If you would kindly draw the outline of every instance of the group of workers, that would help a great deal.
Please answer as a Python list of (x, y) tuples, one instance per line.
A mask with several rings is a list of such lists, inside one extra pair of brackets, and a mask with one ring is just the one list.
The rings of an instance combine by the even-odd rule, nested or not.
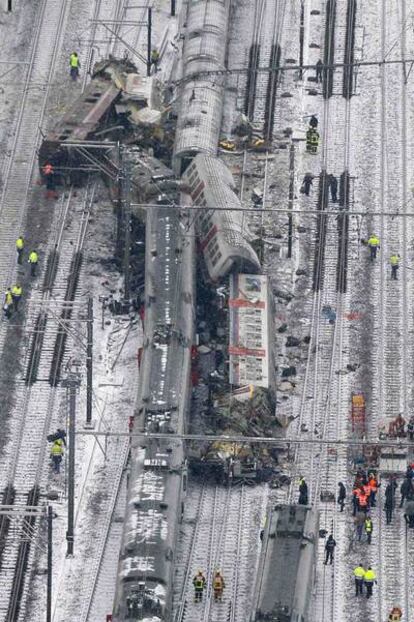
[(377, 583), (376, 575), (373, 569), (369, 565), (366, 570), (361, 562), (353, 571), (355, 583), (356, 596), (363, 595), (363, 590), (364, 584), (366, 589), (366, 598), (368, 599), (372, 596), (373, 592), (373, 585)]
[[(330, 190), (332, 202), (335, 203), (338, 201), (337, 195), (338, 189), (338, 180), (333, 174), (329, 174), (326, 178), (327, 184), (328, 189)], [(309, 196), (311, 187), (313, 183), (314, 176), (309, 172), (304, 175), (301, 190), (302, 194), (303, 193), (307, 196)]]
[[(222, 602), (223, 591), (225, 587), (225, 583), (221, 572), (217, 570), (214, 574), (212, 584), (214, 602)], [(206, 586), (206, 579), (202, 571), (200, 569), (193, 579), (193, 584), (195, 592), (194, 599), (196, 603), (202, 602), (203, 594), (204, 590)]]
[[(3, 306), (3, 311), (5, 319), (10, 319), (13, 312), (17, 312), (18, 310), (23, 291), (21, 284), (17, 281), (14, 286), (7, 288), (7, 289), (4, 295)], [(23, 261), (25, 242), (23, 237), (19, 236), (15, 243), (17, 255), (17, 261), (18, 265), (22, 265)], [(31, 276), (36, 276), (36, 270), (39, 258), (36, 250), (32, 250), (29, 255), (27, 260), (31, 267)]]
[[(366, 242), (370, 251), (370, 260), (373, 261), (376, 259), (378, 250), (380, 250), (380, 241), (378, 237), (373, 233)], [(391, 280), (398, 280), (398, 271), (400, 263), (400, 256), (397, 252), (393, 252), (390, 257), (391, 275)]]

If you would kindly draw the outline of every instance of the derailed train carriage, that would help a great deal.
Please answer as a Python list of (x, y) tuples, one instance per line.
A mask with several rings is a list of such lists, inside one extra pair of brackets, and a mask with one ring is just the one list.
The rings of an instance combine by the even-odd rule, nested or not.
[(312, 622), (310, 615), (310, 603), (314, 584), (319, 533), (319, 512), (310, 506), (277, 504), (268, 514), (262, 540), (262, 545), (253, 603), (253, 610), (248, 622)]
[(196, 221), (196, 228), (199, 240), (199, 247), (203, 255), (208, 273), (213, 282), (217, 281), (231, 272), (257, 273), (260, 269), (260, 262), (250, 243), (246, 220), (243, 216), (241, 203), (235, 192), (235, 185), (232, 175), (224, 163), (216, 157), (198, 154), (187, 168), (182, 178), (184, 183), (188, 186), (193, 202), (201, 208), (201, 212)]
[(175, 545), (183, 510), (187, 477), (187, 471), (182, 442), (174, 437), (174, 433), (184, 430), (190, 395), (191, 345), (193, 341), (194, 236), (185, 237), (181, 226), (184, 222), (191, 235), (191, 225), (177, 207), (172, 207), (170, 203), (186, 202), (185, 197), (177, 195), (177, 191), (159, 198), (160, 208), (154, 208), (147, 214), (144, 347), (141, 365), (138, 406), (134, 419), (134, 431), (171, 434), (171, 440), (134, 440), (131, 449), (131, 469), (123, 541), (119, 564), (118, 582), (113, 615), (114, 621), (137, 620), (165, 621), (171, 619), (172, 583)]
[(202, 72), (209, 71), (217, 72), (225, 68), (230, 6), (229, 0), (211, 0), (207, 3), (194, 1), (190, 2), (188, 6), (186, 39), (183, 54), (183, 82), (178, 100), (179, 108), (176, 137), (174, 149), (174, 170), (181, 175), (197, 154), (202, 153), (215, 156), (219, 140), (223, 108), (224, 78), (216, 75), (213, 82), (209, 76), (203, 76)]

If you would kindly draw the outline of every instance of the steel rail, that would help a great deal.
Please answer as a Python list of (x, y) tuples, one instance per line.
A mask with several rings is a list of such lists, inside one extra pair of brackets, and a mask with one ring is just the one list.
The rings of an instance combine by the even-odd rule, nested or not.
[(114, 485), (106, 516), (105, 523), (98, 549), (98, 554), (93, 561), (93, 569), (89, 576), (89, 579), (86, 599), (83, 599), (83, 606), (79, 618), (79, 622), (88, 622), (92, 613), (91, 610), (103, 564), (105, 552), (108, 542), (113, 520), (121, 489), (125, 467), (127, 462), (129, 449), (129, 442), (125, 441), (119, 453), (123, 469), (116, 469), (114, 481)]
[[(236, 490), (228, 486), (227, 491), (227, 496), (225, 504), (225, 510), (220, 527), (218, 537), (216, 540), (213, 564), (208, 571), (207, 592), (206, 604), (203, 615), (202, 622), (214, 622), (215, 617), (212, 610), (213, 598), (213, 592), (214, 572), (218, 569), (222, 570), (224, 562), (224, 557), (225, 547), (228, 547), (230, 540), (228, 531), (230, 527), (234, 527), (230, 524), (230, 518), (233, 498)], [(243, 485), (240, 489), (239, 499), (237, 505), (237, 516), (236, 520), (240, 521), (242, 514), (243, 490)], [(241, 560), (236, 557), (233, 566), (233, 570), (237, 567)], [(237, 537), (235, 542), (231, 540), (237, 551)], [(226, 583), (228, 580), (228, 576), (226, 573)], [(238, 537), (239, 531), (237, 528), (237, 535)], [(228, 589), (228, 582), (225, 587)], [(214, 536), (212, 530), (212, 537)]]
[[(337, 282), (339, 276), (342, 287), (337, 288), (335, 307), (337, 318), (335, 325), (328, 384), (329, 388), (325, 406), (323, 438), (329, 440), (342, 428), (341, 437), (347, 436), (347, 408), (349, 391), (347, 379), (335, 372), (343, 368), (343, 355), (347, 348), (347, 331), (345, 325), (343, 312), (349, 301), (349, 294), (347, 294), (346, 279), (347, 246), (344, 239), (349, 233), (344, 230), (347, 224), (344, 217), (342, 224), (342, 235), (339, 242), (341, 246), (338, 253)], [(322, 581), (323, 587), (322, 622), (329, 622), (339, 615), (337, 599), (343, 579), (342, 556), (338, 551), (335, 556), (331, 572), (324, 565)], [(320, 450), (325, 467), (318, 480), (316, 499), (320, 499), (322, 478), (327, 491), (333, 490), (336, 499), (336, 483), (347, 479), (347, 454), (340, 448), (331, 461), (329, 454), (333, 448), (325, 444)], [(340, 130), (340, 119), (342, 118), (341, 99), (337, 104), (339, 108), (336, 115), (335, 128), (339, 127), (338, 140), (332, 142), (333, 152), (330, 159), (335, 160), (335, 152), (338, 145), (343, 145), (343, 166), (345, 173), (349, 171), (351, 150), (351, 99), (347, 98), (345, 102), (343, 136)], [(324, 516), (326, 526), (330, 525), (330, 531), (338, 540), (340, 544), (345, 540), (346, 522), (340, 520), (335, 505), (325, 505)], [(345, 50), (351, 36), (350, 27), (355, 15), (348, 15), (348, 8), (345, 23)], [(337, 6), (337, 23), (342, 16), (345, 6)], [(325, 598), (327, 594), (330, 602), (325, 608)], [(356, 5), (350, 5), (354, 10)], [(338, 76), (333, 78), (338, 82)], [(337, 29), (341, 28), (338, 22)]]
[[(408, 312), (411, 302), (407, 295), (408, 288), (405, 269), (403, 269), (401, 289), (399, 283), (392, 283), (386, 279), (384, 261), (381, 261), (380, 284), (381, 316), (380, 353), (383, 376), (381, 377), (382, 403), (382, 412), (393, 420), (401, 411), (407, 416), (408, 392), (408, 349), (410, 341), (410, 334), (408, 328)], [(390, 200), (395, 201), (399, 210), (400, 203), (404, 205), (407, 199), (407, 147), (406, 142), (407, 120), (407, 101), (404, 68), (397, 75), (384, 66), (381, 70), (381, 191), (381, 205), (383, 209)], [(406, 524), (400, 512), (396, 512), (393, 519), (394, 526), (383, 526), (383, 516), (379, 517), (379, 545), (381, 581), (385, 588), (378, 591), (379, 614), (385, 617), (391, 608), (397, 604), (403, 608), (405, 618), (409, 619), (409, 581)], [(398, 249), (404, 257), (408, 254), (408, 235), (405, 218), (394, 221), (385, 221), (385, 216), (381, 216), (381, 237), (384, 241), (382, 249), (387, 258)], [(382, 12), (381, 47), (384, 54), (386, 49), (387, 35), (392, 27), (388, 12), (388, 6), (385, 0), (381, 4)], [(405, 28), (403, 27), (400, 39), (401, 57), (405, 59)], [(403, 25), (405, 20), (405, 0), (401, 4)], [(401, 111), (401, 124), (397, 120), (395, 111)], [(401, 580), (394, 582), (392, 578), (398, 572)], [(396, 304), (396, 293), (400, 294), (400, 304)], [(398, 135), (400, 129), (400, 140), (395, 141), (393, 136)], [(398, 12), (393, 12), (393, 16), (398, 16)], [(401, 168), (396, 170), (399, 162)]]
[(240, 497), (240, 503), (238, 513), (239, 519), (238, 526), (237, 541), (236, 539), (237, 547), (235, 553), (235, 562), (233, 566), (234, 570), (232, 580), (232, 590), (231, 609), (229, 618), (229, 622), (237, 622), (237, 612), (236, 605), (238, 598), (239, 574), (239, 564), (238, 562), (241, 558), (241, 553), (242, 531), (244, 515), (244, 487), (242, 490)]
[[(211, 584), (210, 570), (209, 570), (214, 552), (214, 533), (218, 517), (218, 513), (223, 511), (222, 505), (219, 501), (219, 496), (222, 491), (219, 486), (215, 486), (213, 499), (209, 498), (207, 486), (202, 492), (203, 494), (202, 504), (200, 506), (200, 511), (197, 516), (187, 568), (181, 599), (181, 605), (178, 614), (175, 618), (175, 622), (183, 622), (188, 619), (192, 621), (194, 613), (190, 595), (193, 591), (191, 583), (196, 566), (201, 569), (205, 568), (206, 583), (204, 591), (207, 595)], [(205, 596), (197, 608), (197, 616), (203, 621), (208, 596)], [(209, 518), (209, 530), (207, 535), (201, 531), (202, 521), (204, 524), (204, 510)], [(185, 593), (188, 598), (183, 598)], [(207, 526), (203, 524), (204, 530)]]
[[(185, 597), (187, 589), (191, 579), (192, 566), (192, 562), (194, 555), (196, 546), (197, 534), (200, 529), (200, 523), (196, 522), (191, 538), (191, 543), (189, 548), (188, 557), (185, 566), (186, 570), (184, 576), (181, 589), (181, 595), (179, 601), (179, 606), (174, 618), (174, 622), (180, 622), (184, 619), (184, 615), (187, 602)], [(199, 494), (196, 515), (198, 517), (201, 513), (201, 508), (203, 507), (207, 493), (207, 483), (204, 479)]]

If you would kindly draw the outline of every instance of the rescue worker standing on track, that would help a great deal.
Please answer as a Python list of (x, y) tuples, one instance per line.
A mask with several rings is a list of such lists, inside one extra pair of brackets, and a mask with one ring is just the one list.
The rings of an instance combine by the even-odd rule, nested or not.
[(203, 590), (204, 590), (206, 581), (204, 576), (201, 570), (200, 569), (196, 575), (195, 575), (193, 579), (193, 583), (195, 591), (195, 596), (194, 598), (195, 602), (202, 602)]
[(38, 254), (36, 250), (32, 250), (29, 255), (28, 262), (31, 266), (31, 276), (36, 276), (36, 271), (38, 263)]
[(216, 571), (213, 581), (213, 587), (214, 601), (217, 602), (221, 602), (222, 600), (223, 591), (225, 587), (224, 580), (220, 572), (221, 571)]
[(316, 129), (318, 125), (318, 118), (314, 115), (312, 115), (309, 121), (309, 124), (310, 128)]
[(328, 561), (330, 561), (330, 565), (332, 565), (334, 556), (334, 550), (336, 546), (336, 542), (334, 539), (332, 534), (330, 534), (327, 541), (325, 545), (325, 560), (324, 565), (327, 565)]
[(400, 255), (399, 255), (395, 253), (390, 256), (391, 271), (391, 280), (398, 280), (397, 272), (399, 267)]
[(17, 261), (18, 265), (22, 265), (23, 259), (24, 242), (24, 238), (21, 236), (19, 236), (16, 241)]
[(60, 470), (60, 465), (62, 461), (63, 453), (63, 443), (62, 439), (58, 439), (54, 441), (51, 450), (51, 457), (53, 465), (53, 469), (55, 473), (59, 474)]
[(361, 564), (355, 568), (353, 574), (354, 572), (355, 584), (356, 594), (354, 595), (358, 596), (363, 594), (363, 584), (366, 571), (365, 570), (362, 564)]
[(55, 172), (53, 165), (49, 163), (47, 163), (42, 167), (42, 171), (45, 179), (46, 187), (46, 198), (57, 198), (57, 194), (55, 188), (56, 187)]
[(12, 314), (13, 303), (13, 299), (11, 290), (12, 289), (8, 288), (5, 293), (5, 296), (3, 306), (4, 315), (6, 319), (10, 319)]
[(80, 63), (79, 60), (78, 54), (74, 51), (70, 56), (70, 74), (72, 81), (76, 81), (79, 76)]
[(373, 524), (372, 519), (368, 516), (367, 516), (364, 522), (364, 526), (365, 532), (367, 536), (367, 542), (370, 546), (371, 542), (373, 528)]
[(318, 149), (319, 141), (320, 136), (316, 129), (312, 128), (309, 128), (306, 133), (306, 150), (307, 152), (312, 154), (316, 154)]
[(157, 72), (158, 70), (158, 66), (160, 58), (160, 55), (158, 50), (154, 48), (151, 52), (151, 63), (154, 67), (154, 71)]
[(400, 622), (402, 618), (402, 610), (398, 607), (393, 607), (393, 608), (390, 613), (388, 618), (388, 622)]
[(338, 499), (337, 501), (340, 506), (340, 512), (343, 512), (346, 496), (346, 490), (344, 484), (341, 482), (339, 482), (338, 485), (339, 488)]
[(395, 489), (393, 483), (387, 485), (385, 492), (385, 501), (384, 508), (386, 512), (386, 523), (387, 525), (391, 523), (393, 514), (393, 511), (395, 507)]
[(367, 244), (370, 249), (370, 257), (371, 261), (375, 260), (376, 258), (377, 252), (380, 247), (380, 242), (379, 238), (375, 235), (371, 235), (369, 239)]
[(301, 192), (303, 192), (308, 197), (310, 193), (310, 189), (313, 184), (313, 175), (309, 173), (308, 173), (304, 176), (301, 188)]
[(16, 312), (18, 309), (19, 304), (22, 294), (22, 288), (19, 284), (15, 284), (11, 290), (13, 303)]
[(323, 63), (321, 59), (319, 59), (316, 64), (316, 82), (318, 83), (323, 81)]
[(367, 592), (366, 596), (368, 600), (372, 595), (373, 585), (373, 584), (378, 582), (376, 580), (376, 575), (375, 573), (370, 566), (369, 566), (365, 573), (364, 577), (364, 581), (366, 588)]
[(371, 507), (376, 507), (376, 496), (378, 489), (378, 483), (377, 479), (375, 475), (371, 473), (371, 474), (368, 475), (368, 481), (370, 488), (370, 499), (369, 497)]
[(304, 505), (308, 505), (308, 487), (306, 482), (304, 478), (302, 477), (301, 476), (299, 483), (299, 497), (298, 504)]
[(411, 442), (414, 441), (414, 417), (412, 416), (409, 421), (407, 427), (407, 433)]

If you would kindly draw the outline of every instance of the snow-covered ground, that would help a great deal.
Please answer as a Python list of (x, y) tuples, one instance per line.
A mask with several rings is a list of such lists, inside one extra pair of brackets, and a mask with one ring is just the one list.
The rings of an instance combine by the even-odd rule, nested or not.
[[(319, 93), (310, 95), (312, 70), (306, 71), (302, 80), (293, 72), (282, 73), (277, 98), (273, 146), (265, 178), (265, 158), (251, 153), (246, 162), (231, 154), (225, 159), (243, 187), (243, 201), (248, 206), (253, 188), (264, 187), (267, 207), (286, 208), (292, 176), (294, 183), (293, 207), (303, 211), (293, 217), (293, 258), (287, 258), (287, 215), (266, 213), (251, 218), (251, 228), (265, 227), (264, 270), (270, 275), (276, 296), (275, 336), (278, 383), (282, 366), (294, 365), (298, 371), (289, 390), (278, 390), (278, 411), (293, 420), (288, 433), (301, 435), (302, 439), (350, 440), (350, 399), (352, 391), (363, 391), (367, 401), (368, 438), (376, 441), (380, 423), (403, 413), (407, 419), (412, 411), (414, 256), (412, 196), (414, 97), (410, 63), (406, 63), (407, 82), (400, 64), (359, 67), (355, 95), (349, 104), (341, 97), (341, 69), (335, 72), (334, 95), (327, 105)], [(72, 91), (67, 78), (68, 55), (74, 48), (80, 51), (83, 75), (93, 59), (106, 54), (113, 42), (104, 27), (91, 28), (90, 17), (142, 19), (143, 9), (127, 9), (127, 3), (105, 0), (92, 2), (39, 0), (34, 2), (16, 0), (13, 14), (0, 14), (1, 46), (11, 61), (30, 62), (32, 45), (43, 53), (35, 58), (34, 72), (25, 86), (26, 65), (18, 65), (0, 80), (0, 133), (3, 198), (1, 208), (2, 288), (21, 277), (27, 294), (31, 285), (26, 275), (15, 272), (14, 239), (25, 229), (27, 239), (44, 253), (56, 222), (50, 216), (52, 205), (46, 203), (36, 181), (35, 151), (40, 135), (63, 110), (82, 87), (82, 81)], [(401, 510), (396, 510), (392, 526), (385, 526), (380, 502), (373, 512), (374, 532), (372, 547), (354, 542), (350, 506), (340, 516), (334, 504), (320, 502), (319, 493), (326, 489), (335, 493), (337, 480), (345, 481), (350, 499), (352, 480), (346, 448), (299, 447), (294, 464), (287, 465), (293, 478), (292, 489), (277, 492), (278, 500), (297, 500), (296, 478), (306, 471), (312, 500), (321, 509), (321, 527), (332, 530), (337, 541), (336, 558), (332, 571), (322, 566), (323, 546), (321, 542), (312, 618), (322, 622), (355, 619), (352, 568), (361, 561), (374, 567), (379, 581), (373, 600), (357, 602), (358, 613), (368, 622), (384, 621), (392, 605), (402, 606), (405, 622), (411, 620), (414, 608), (412, 592), (414, 552), (413, 535), (406, 532)], [(95, 622), (111, 611), (124, 492), (122, 474), (127, 448), (123, 439), (112, 438), (103, 444), (79, 433), (77, 443), (75, 558), (66, 559), (66, 467), (58, 480), (52, 478), (48, 487), (59, 491), (55, 507), (53, 620), (63, 622), (76, 618)], [(134, 404), (137, 375), (136, 355), (141, 333), (139, 322), (107, 317), (102, 330), (98, 297), (122, 287), (118, 274), (107, 270), (100, 258), (112, 254), (112, 210), (104, 188), (98, 187), (86, 244), (86, 259), (78, 297), (93, 295), (95, 306), (95, 376), (94, 429), (125, 430)], [(319, 172), (324, 168), (338, 177), (346, 167), (351, 173), (351, 211), (363, 213), (350, 219), (347, 294), (336, 293), (337, 216), (329, 216), (324, 287), (318, 294), (311, 291), (317, 216), (305, 212), (316, 207)], [(412, 24), (413, 0), (366, 0), (357, 4), (356, 57), (370, 60), (412, 58), (414, 51)], [(2, 351), (0, 379), (7, 389), (1, 420), (3, 433), (0, 442), (5, 460), (17, 424), (16, 409), (24, 389), (19, 369), (13, 386), (7, 356), (13, 342), (17, 361), (24, 360), (27, 337), (16, 350), (15, 340), (25, 332), (21, 315), (15, 329), (0, 328)], [(282, 61), (299, 58), (300, 0), (277, 3), (266, 2), (263, 54), (268, 56), (276, 3)], [(241, 0), (235, 3), (228, 64), (239, 67), (247, 62), (254, 3)], [(305, 0), (304, 63), (315, 63), (323, 54), (325, 1)], [(167, 41), (160, 75), (167, 80), (169, 68), (177, 58), (176, 48), (167, 44), (175, 35), (178, 19), (169, 19), (169, 1), (161, 0), (154, 5), (154, 42)], [(45, 617), (45, 555), (38, 551), (25, 619), (36, 621)], [(227, 135), (232, 130), (236, 107), (243, 106), (243, 76), (230, 79), (223, 127)], [(306, 129), (308, 116), (317, 113), (323, 146), (316, 157), (308, 155), (300, 138)], [(347, 1), (337, 0), (337, 62), (342, 62)], [(361, 240), (376, 232), (381, 238), (380, 256), (372, 266)], [(145, 55), (145, 28), (133, 32), (126, 27), (120, 34)], [(61, 390), (51, 422), (51, 430), (66, 423), (65, 394)], [(33, 40), (36, 20), (44, 6), (49, 15), (41, 44)], [(402, 257), (398, 283), (390, 280), (389, 255), (397, 251)], [(315, 178), (309, 199), (298, 191), (304, 174), (309, 171)], [(22, 111), (31, 135), (20, 134), (17, 127), (22, 103), (29, 107), (36, 98), (30, 118), (27, 107)], [(329, 325), (320, 310), (327, 304), (336, 310), (337, 324)], [(85, 411), (85, 382), (78, 396), (79, 432)], [(49, 28), (59, 17), (62, 23), (54, 51)], [(239, 549), (247, 565), (255, 563), (250, 544)], [(98, 570), (107, 532), (110, 541), (99, 577)], [(260, 528), (262, 510), (251, 514), (251, 525)], [(287, 335), (301, 339), (300, 346), (286, 347)], [(83, 359), (77, 344), (71, 339), (72, 356)], [(347, 364), (359, 365), (356, 371), (342, 374)], [(87, 609), (97, 579), (92, 612)], [(291, 149), (294, 154), (294, 169), (290, 168)], [(121, 480), (121, 496), (114, 497)], [(302, 340), (310, 335), (310, 345)]]

